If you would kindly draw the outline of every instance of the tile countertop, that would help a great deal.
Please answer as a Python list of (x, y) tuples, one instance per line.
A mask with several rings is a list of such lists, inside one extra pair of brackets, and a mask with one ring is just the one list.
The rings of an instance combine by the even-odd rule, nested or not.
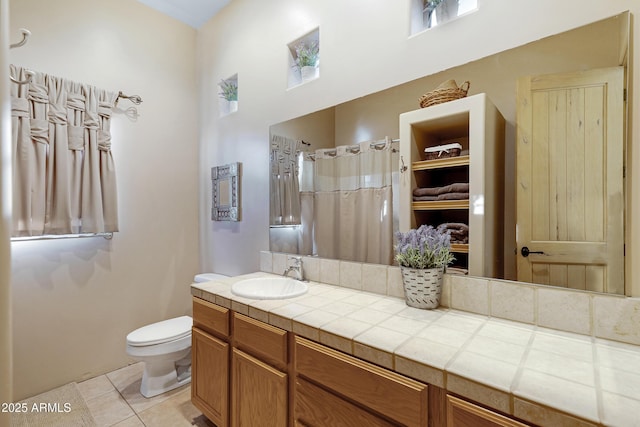
[[(281, 300), (256, 300), (239, 297), (231, 293), (231, 284), (242, 279), (276, 276), (262, 272), (191, 285), (192, 295), (209, 301), (411, 377), (443, 388), (522, 419), (542, 424), (556, 424), (570, 414), (597, 424), (616, 426), (640, 426), (640, 346), (636, 346), (448, 309), (425, 310), (408, 307), (402, 299), (309, 281), (309, 292), (299, 297)], [(549, 407), (560, 412), (549, 414)]]

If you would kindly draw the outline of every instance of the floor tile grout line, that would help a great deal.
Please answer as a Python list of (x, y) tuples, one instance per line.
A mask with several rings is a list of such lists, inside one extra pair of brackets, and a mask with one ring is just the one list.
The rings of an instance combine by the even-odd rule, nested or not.
[[(93, 396), (92, 396), (88, 398), (81, 392), (80, 393), (82, 398), (84, 402), (88, 405), (89, 401), (91, 401), (103, 396), (111, 392), (113, 390), (108, 390)], [(80, 382), (75, 382), (76, 386), (79, 386), (79, 384), (99, 378), (100, 376), (104, 376), (113, 388), (114, 390), (113, 384), (108, 378), (106, 372), (105, 374), (94, 376), (96, 377), (89, 378), (84, 380)]]
[[(109, 381), (112, 385), (115, 391), (117, 391), (119, 395), (131, 410), (136, 418), (144, 425), (144, 424), (133, 407), (130, 404), (122, 393), (116, 386), (110, 378), (106, 375), (105, 375)], [(121, 420), (114, 424), (112, 426), (116, 425), (121, 422), (131, 418), (132, 417), (128, 417), (122, 420)]]
[[(113, 381), (109, 378), (107, 374), (105, 374), (106, 377), (113, 387), (131, 410), (136, 418), (139, 420), (142, 425), (146, 427), (146, 425), (142, 419), (140, 417), (138, 412), (133, 408), (129, 402), (123, 394), (116, 386)], [(128, 419), (132, 417), (127, 417), (129, 418), (125, 418), (125, 420)], [(118, 422), (120, 422), (125, 421), (123, 420), (122, 420)], [(126, 366), (130, 366), (132, 365), (128, 365)]]
[[(93, 411), (91, 409), (89, 402), (95, 400), (108, 394), (115, 390), (125, 401), (128, 407), (133, 410), (128, 403), (124, 398), (115, 385), (108, 376), (108, 372), (104, 374), (102, 374), (107, 380), (111, 386), (112, 389), (99, 394), (88, 399), (81, 393), (80, 394), (92, 417), (94, 417)], [(129, 417), (112, 424), (111, 426), (115, 425), (129, 418)], [(100, 377), (100, 375), (97, 376), (83, 381), (88, 381)], [(78, 384), (76, 381), (76, 385)], [(134, 413), (135, 415), (135, 410)]]
[[(74, 384), (78, 392), (80, 398), (87, 407), (89, 413), (93, 418), (98, 426), (103, 427), (114, 427), (134, 417), (138, 419), (140, 426), (148, 427), (141, 416), (142, 413), (155, 407), (161, 405), (165, 402), (173, 398), (174, 396), (169, 397), (165, 400), (155, 402), (149, 407), (137, 412), (130, 401), (125, 396), (124, 389), (120, 391), (112, 379), (108, 375), (127, 367), (123, 367), (107, 373), (98, 375), (92, 378), (86, 379), (80, 382), (90, 381), (103, 376), (107, 379), (107, 383), (98, 382), (96, 385), (104, 388), (108, 390), (91, 397), (82, 393), (78, 388), (79, 382), (75, 381), (68, 384)], [(115, 397), (114, 390), (116, 391), (119, 398), (125, 401), (126, 405), (131, 411), (129, 415), (124, 415), (124, 418), (118, 420), (96, 419), (96, 414), (90, 403), (108, 395)], [(192, 426), (196, 425), (195, 421), (197, 417), (185, 420)], [(198, 410), (198, 417), (205, 417)], [(190, 387), (190, 385), (184, 385), (182, 388)], [(186, 400), (190, 403), (190, 397)], [(135, 404), (135, 400), (131, 401)]]

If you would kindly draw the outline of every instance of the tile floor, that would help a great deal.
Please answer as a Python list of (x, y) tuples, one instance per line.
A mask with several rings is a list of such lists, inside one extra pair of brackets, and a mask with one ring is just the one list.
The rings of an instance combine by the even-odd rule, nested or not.
[(143, 369), (143, 363), (136, 363), (109, 373), (78, 383), (78, 388), (97, 424), (102, 427), (112, 426), (123, 427), (178, 427), (182, 426), (215, 427), (200, 411), (191, 404), (191, 393), (190, 384), (155, 397), (147, 399), (140, 394), (140, 386)]

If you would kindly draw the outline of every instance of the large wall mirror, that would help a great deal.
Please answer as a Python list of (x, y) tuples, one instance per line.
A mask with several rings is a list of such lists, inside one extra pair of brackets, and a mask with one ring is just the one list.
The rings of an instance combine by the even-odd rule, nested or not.
[[(629, 12), (619, 15), (537, 41), (472, 62), (297, 118), (271, 126), (271, 192), (270, 247), (273, 251), (385, 264), (392, 264), (393, 234), (397, 229), (396, 215), (398, 199), (394, 187), (401, 164), (397, 151), (397, 139), (399, 135), (399, 114), (419, 108), (418, 97), (446, 80), (471, 81), (469, 95), (486, 93), (506, 119), (504, 234), (504, 271), (499, 278), (517, 281), (516, 226), (516, 90), (518, 80), (523, 77), (622, 67), (628, 77)], [(353, 201), (351, 213), (338, 212), (333, 201), (315, 197), (318, 186), (325, 191), (361, 188), (368, 190), (363, 200)], [(334, 236), (347, 237), (342, 243), (327, 238)], [(350, 246), (368, 249), (358, 255)], [(345, 226), (341, 226), (345, 216), (351, 216)], [(375, 172), (367, 172), (372, 164), (376, 165)], [(621, 287), (616, 293), (624, 293)]]

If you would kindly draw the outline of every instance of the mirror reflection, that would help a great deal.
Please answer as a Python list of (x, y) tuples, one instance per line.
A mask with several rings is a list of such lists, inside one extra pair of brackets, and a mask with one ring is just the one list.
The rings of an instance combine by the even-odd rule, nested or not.
[(219, 207), (229, 207), (231, 198), (230, 195), (231, 188), (229, 178), (218, 181)]
[(388, 138), (320, 149), (310, 152), (311, 143), (282, 136), (275, 132), (289, 133), (287, 124), (272, 128), (271, 143), (271, 162), (272, 166), (271, 189), (271, 224), (272, 250), (276, 250), (275, 245), (286, 245), (277, 250), (359, 262), (391, 264), (393, 256), (393, 230), (397, 230), (398, 192), (392, 190), (392, 183), (398, 184), (398, 140)]
[[(384, 264), (392, 263), (393, 243), (382, 243), (384, 236), (392, 236), (397, 227), (398, 203), (411, 203), (395, 200), (398, 193), (393, 185), (402, 163), (396, 150), (399, 133), (399, 114), (418, 109), (418, 97), (450, 79), (472, 82), (469, 96), (485, 92), (506, 120), (504, 231), (503, 272), (497, 277), (518, 281), (517, 266), (520, 248), (516, 241), (518, 202), (516, 198), (516, 98), (518, 81), (528, 76), (548, 75), (626, 66), (628, 39), (628, 13), (620, 15), (487, 57), (307, 115), (271, 126), (271, 194), (270, 249), (274, 251)], [(373, 207), (360, 200), (351, 199), (346, 194), (356, 189), (381, 204)], [(379, 169), (373, 170), (361, 162), (369, 154), (377, 158), (373, 161)], [(342, 211), (337, 201), (340, 194), (345, 194), (345, 206), (351, 206), (350, 210)], [(539, 278), (535, 274), (526, 280), (535, 283), (554, 284)], [(383, 194), (388, 182), (391, 194), (385, 203)], [(354, 254), (355, 248), (366, 249), (364, 254)], [(609, 292), (624, 293), (623, 286)], [(383, 149), (370, 148), (378, 142)], [(286, 189), (282, 188), (287, 181), (292, 185)], [(388, 150), (389, 159), (382, 157)]]

